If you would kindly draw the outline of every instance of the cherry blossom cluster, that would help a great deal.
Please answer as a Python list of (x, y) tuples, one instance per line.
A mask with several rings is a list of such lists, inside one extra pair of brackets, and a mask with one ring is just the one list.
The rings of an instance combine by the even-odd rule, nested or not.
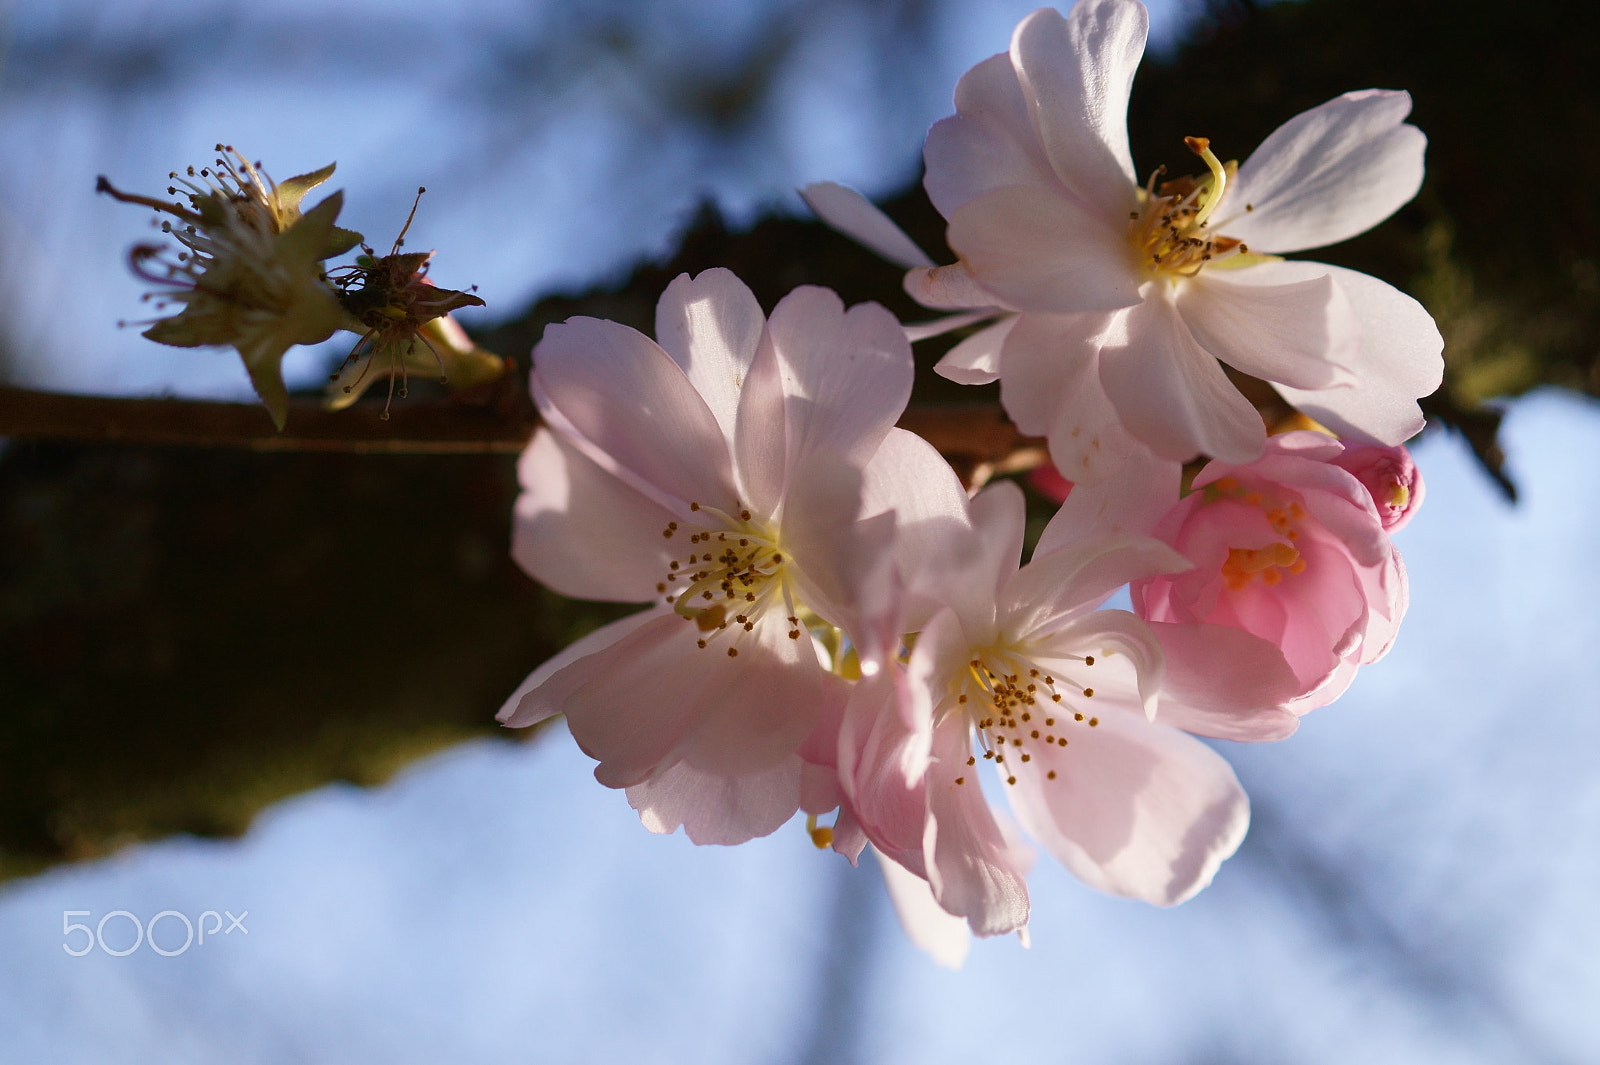
[[(905, 268), (908, 292), (946, 317), (907, 327), (875, 303), (847, 307), (828, 289), (797, 288), (765, 315), (749, 289), (725, 269), (678, 277), (659, 299), (654, 340), (616, 323), (583, 317), (549, 327), (535, 352), (531, 392), (544, 422), (521, 458), (512, 554), (532, 576), (563, 595), (650, 605), (581, 639), (533, 672), (500, 714), (516, 727), (562, 715), (603, 785), (623, 790), (649, 830), (734, 845), (807, 814), (814, 839), (851, 859), (873, 849), (910, 935), (945, 963), (959, 963), (969, 936), (1025, 933), (1031, 911), (1026, 874), (1038, 846), (1093, 888), (1165, 906), (1204, 888), (1247, 831), (1249, 803), (1227, 761), (1198, 736), (1248, 742), (1282, 739), (1390, 648), (1408, 602), (1405, 570), (1389, 536), (1422, 500), (1422, 484), (1402, 445), (1423, 424), (1416, 400), (1440, 384), (1442, 341), (1418, 303), (1371, 276), (1281, 255), (1342, 240), (1385, 219), (1418, 191), (1425, 147), (1402, 91), (1352, 92), (1289, 120), (1241, 164), (1223, 163), (1203, 136), (1185, 138), (1204, 173), (1139, 181), (1130, 156), (1124, 114), (1148, 19), (1137, 0), (1082, 0), (1066, 15), (1042, 8), (1016, 27), (1009, 50), (973, 67), (955, 89), (955, 112), (928, 133), (925, 182), (959, 260), (940, 267), (866, 200), (840, 185), (813, 185), (803, 194), (824, 219)], [(1007, 480), (970, 492), (931, 445), (897, 426), (913, 384), (912, 340), (967, 329), (937, 369), (959, 383), (999, 382), (1003, 407), (1022, 432), (1043, 437), (1070, 490), (1024, 563), (1024, 492)], [(1299, 413), (1288, 431), (1272, 432), (1229, 373), (1267, 382)], [(1104, 606), (1126, 586), (1133, 611)]]

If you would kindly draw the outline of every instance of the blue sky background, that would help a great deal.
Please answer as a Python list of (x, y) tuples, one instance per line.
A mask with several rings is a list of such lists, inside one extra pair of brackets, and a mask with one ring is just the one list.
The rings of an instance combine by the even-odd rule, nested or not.
[[(812, 849), (799, 825), (733, 850), (650, 836), (559, 727), (532, 744), (473, 743), (414, 766), (384, 789), (324, 788), (275, 807), (239, 842), (173, 839), (0, 887), (0, 1062), (942, 1062), (992, 1058), (1109, 1063), (1586, 1062), (1600, 1043), (1600, 715), (1597, 617), (1600, 413), (1590, 401), (1541, 392), (1512, 406), (1504, 441), (1525, 500), (1506, 507), (1454, 438), (1431, 436), (1418, 449), (1429, 501), (1399, 540), (1412, 576), (1413, 606), (1394, 652), (1282, 745), (1225, 748), (1255, 802), (1252, 833), (1209, 890), (1171, 912), (1096, 895), (1045, 861), (1034, 878), (1033, 946), (983, 941), (958, 974), (936, 968), (904, 941), (870, 862), (857, 870)], [(944, 114), (960, 71), (1003, 45), (1028, 3), (930, 0), (869, 13), (850, 3), (484, 3), (450, 9), (416, 3), (60, 3), (11, 8), (0, 126), (13, 150), (0, 157), (0, 239), (16, 380), (72, 390), (246, 396), (249, 389), (234, 355), (158, 348), (113, 324), (139, 311), (121, 256), (148, 233), (142, 214), (91, 194), (96, 173), (144, 191), (226, 138), (281, 177), (337, 159), (350, 223), (379, 244), (393, 238), (418, 183), (430, 186), (408, 244), (441, 249), (434, 273), (447, 286), (479, 285), (492, 315), (617, 274), (638, 256), (662, 251), (705, 194), (739, 220), (775, 205), (800, 211), (795, 185), (830, 178), (881, 193), (911, 178), (925, 125)], [(174, 956), (66, 956), (61, 913), (249, 911), (245, 927)], [(713, 123), (692, 103), (707, 70), (735, 85), (740, 68), (771, 70), (749, 115)], [(132, 928), (115, 918), (106, 936), (125, 946)], [(789, 41), (768, 63), (762, 40)], [(161, 943), (182, 941), (169, 919)]]

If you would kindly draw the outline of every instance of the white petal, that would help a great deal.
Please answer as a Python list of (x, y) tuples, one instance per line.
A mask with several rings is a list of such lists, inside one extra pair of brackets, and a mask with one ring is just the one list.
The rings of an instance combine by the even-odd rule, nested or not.
[(672, 554), (665, 549), (660, 531), (677, 516), (604, 471), (561, 436), (541, 427), (518, 460), (518, 476), (524, 488), (514, 504), (511, 555), (527, 574), (559, 593), (573, 598), (641, 602), (655, 598), (655, 586), (666, 572)]
[(1362, 346), (1350, 368), (1356, 379), (1354, 387), (1304, 391), (1282, 385), (1276, 387), (1288, 402), (1349, 441), (1389, 446), (1400, 444), (1421, 430), (1424, 420), (1415, 399), (1434, 393), (1443, 378), (1442, 338), (1431, 316), (1418, 302), (1383, 281), (1355, 271), (1307, 262), (1304, 267), (1327, 271), (1348, 295), (1361, 325)]
[(1056, 316), (1031, 314), (1020, 316), (1002, 351), (1002, 404), (1023, 433), (1047, 434), (1051, 459), (1062, 476), (1073, 483), (1073, 491), (1046, 530), (1069, 539), (1113, 533), (1147, 534), (1177, 499), (1181, 463), (1158, 456), (1126, 429), (1100, 382), (1099, 351), (1106, 335), (1114, 330), (1117, 315)]
[(658, 834), (670, 834), (681, 825), (693, 843), (732, 845), (769, 834), (787, 822), (799, 807), (801, 764), (797, 757), (760, 772), (729, 777), (701, 771), (681, 762), (626, 790), (627, 797), (647, 829)]
[(1123, 317), (1124, 334), (1108, 338), (1100, 353), (1100, 378), (1125, 427), (1160, 456), (1186, 462), (1198, 452), (1229, 462), (1244, 463), (1260, 456), (1267, 436), (1260, 415), (1226, 377), (1214, 357), (1197, 344), (1174, 307), (1158, 294)]
[(929, 131), (924, 148), (925, 170), (924, 185), (935, 207), (948, 219), (959, 207), (999, 188), (1017, 185), (1055, 187), (1059, 185), (1035, 129), (1029, 106), (1008, 55), (1000, 53), (976, 65), (960, 79), (955, 94), (956, 115), (937, 122)]
[[(1000, 363), (1002, 404), (1021, 432), (1036, 436), (1056, 432), (1059, 425), (1075, 441), (1118, 419), (1098, 381), (1098, 356), (1112, 316), (1105, 314), (1059, 315), (1031, 313), (1018, 316), (1004, 342)], [(1079, 471), (1078, 457), (1070, 452), (1055, 457), (1065, 476), (1072, 480)]]
[(928, 954), (937, 965), (954, 970), (961, 969), (970, 948), (970, 935), (965, 921), (940, 907), (927, 880), (912, 873), (874, 848), (888, 893), (902, 928), (913, 944)]
[(959, 384), (980, 385), (992, 383), (1000, 377), (1001, 353), (1006, 340), (1019, 318), (1015, 315), (1007, 315), (961, 341), (947, 352), (934, 367), (936, 373)]
[(921, 267), (910, 269), (903, 280), (903, 286), (908, 295), (924, 306), (935, 309), (962, 310), (973, 308), (986, 309), (993, 307), (995, 298), (979, 286), (964, 262), (939, 267)]
[(1175, 305), (1196, 341), (1219, 360), (1254, 377), (1299, 388), (1318, 389), (1350, 386), (1356, 379), (1346, 368), (1360, 356), (1361, 332), (1359, 321), (1346, 293), (1327, 275), (1272, 282), (1273, 278), (1287, 275), (1276, 262), (1230, 271), (1205, 271), (1181, 287)]
[(1409, 93), (1376, 89), (1347, 93), (1294, 117), (1271, 134), (1241, 166), (1218, 212), (1227, 217), (1212, 228), (1248, 243), (1255, 252), (1285, 253), (1323, 246), (1348, 239), (1378, 224), (1415, 196), (1423, 179), (1426, 138), (1416, 127), (1402, 123), (1412, 106)]
[(678, 364), (660, 347), (636, 331), (613, 322), (585, 317), (548, 326), (535, 352), (534, 389), (536, 397), (550, 405), (585, 439), (645, 482), (678, 499), (722, 506), (731, 504), (734, 490), (727, 445), (717, 420)]
[(821, 182), (808, 185), (799, 190), (799, 194), (823, 222), (880, 255), (886, 260), (906, 268), (932, 266), (933, 262), (892, 219), (857, 190), (832, 182)]
[(1012, 39), (1011, 58), (1024, 92), (1033, 101), (1040, 135), (1056, 174), (1077, 196), (1109, 219), (1123, 219), (1135, 205), (1136, 179), (1128, 143), (1127, 106), (1135, 71), (1143, 52), (1148, 30), (1148, 15), (1143, 5), (1129, 0), (1080, 0), (1065, 18), (1049, 7), (1033, 12), (1018, 25)]
[(1141, 280), (1124, 232), (1126, 213), (1111, 219), (1063, 191), (1031, 186), (1000, 188), (962, 206), (949, 216), (948, 242), (967, 263), (978, 283), (1008, 306), (1021, 310), (1066, 314), (1120, 309), (1138, 303)]
[(671, 282), (658, 300), (655, 324), (657, 342), (677, 362), (716, 418), (730, 444), (733, 440), (735, 419), (741, 389), (760, 340), (766, 319), (752, 292), (730, 271), (718, 268), (707, 270), (693, 278), (683, 273)]
[(1009, 792), (1018, 818), (1031, 835), (1080, 879), (1101, 890), (1166, 906), (1184, 901), (1209, 883), (1222, 861), (1235, 852), (1248, 826), (1248, 801), (1226, 761), (1203, 744), (1175, 730), (1147, 722), (1135, 714), (1114, 711), (1101, 716), (1098, 727), (1073, 729), (1068, 747), (1042, 746)]

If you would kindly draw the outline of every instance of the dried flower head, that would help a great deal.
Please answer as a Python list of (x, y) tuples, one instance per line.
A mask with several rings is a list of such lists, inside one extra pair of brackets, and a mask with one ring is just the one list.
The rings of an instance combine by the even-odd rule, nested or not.
[[(451, 332), (431, 323), (447, 321), (450, 312), (468, 306), (484, 306), (484, 301), (472, 293), (438, 287), (426, 276), (428, 263), (434, 252), (401, 252), (405, 237), (425, 189), (420, 187), (411, 212), (388, 254), (381, 257), (364, 243), (355, 264), (335, 270), (331, 280), (338, 287), (340, 304), (357, 325), (346, 325), (361, 337), (332, 379), (336, 382), (345, 371), (359, 364), (361, 368), (354, 380), (342, 386), (342, 395), (333, 402), (335, 410), (355, 401), (370, 383), (368, 375), (375, 357), (387, 358), (390, 398), (394, 395), (396, 377), (401, 378), (400, 395), (405, 396), (409, 371), (423, 362), (422, 349), (430, 353), (442, 383), (451, 381), (453, 369), (471, 380), (455, 382), (459, 386), (491, 379), (503, 371), (504, 361), (470, 343), (460, 344), (453, 339), (460, 327)], [(389, 416), (387, 402), (382, 417)]]
[(324, 341), (344, 323), (344, 314), (321, 266), (322, 260), (351, 249), (362, 237), (334, 225), (343, 200), (337, 191), (308, 212), (300, 211), (304, 195), (332, 175), (334, 164), (278, 184), (230, 146), (218, 145), (215, 166), (171, 174), (170, 202), (119, 191), (101, 176), (96, 188), (123, 202), (148, 205), (164, 216), (159, 227), (182, 247), (173, 254), (163, 244), (139, 244), (129, 254), (133, 271), (157, 288), (144, 296), (158, 311), (178, 306), (178, 313), (151, 321), (143, 336), (173, 346), (227, 345), (238, 349), (256, 390), (281, 430), (287, 414), (287, 396), (280, 360), (290, 346)]

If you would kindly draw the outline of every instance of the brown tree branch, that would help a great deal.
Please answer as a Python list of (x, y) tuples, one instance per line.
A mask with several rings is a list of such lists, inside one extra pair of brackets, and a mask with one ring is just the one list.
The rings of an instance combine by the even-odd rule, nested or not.
[[(314, 398), (292, 400), (285, 432), (276, 432), (267, 413), (259, 404), (153, 398), (110, 398), (46, 392), (0, 386), (0, 436), (135, 445), (151, 444), (244, 449), (267, 452), (329, 452), (395, 454), (461, 454), (516, 453), (524, 447), (539, 419), (524, 390), (509, 385), (459, 398), (397, 403), (386, 421), (375, 403), (328, 414)], [(1018, 451), (1040, 443), (1022, 436), (995, 405), (985, 404), (913, 405), (899, 424), (925, 438), (965, 473), (979, 464), (999, 464)]]

